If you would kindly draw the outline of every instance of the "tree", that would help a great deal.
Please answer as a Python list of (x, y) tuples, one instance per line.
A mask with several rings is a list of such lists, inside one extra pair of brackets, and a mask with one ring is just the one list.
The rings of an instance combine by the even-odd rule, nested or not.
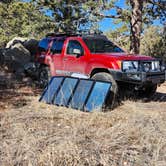
[(142, 20), (143, 4), (143, 0), (130, 0), (130, 5), (131, 3), (132, 10), (130, 18), (130, 25), (131, 31), (130, 29), (131, 35), (131, 37), (130, 42), (131, 40), (130, 50), (135, 53), (139, 53), (140, 45), (140, 39), (142, 28)]
[[(13, 37), (13, 35), (28, 36), (29, 34), (34, 35), (37, 37), (53, 29), (56, 31), (66, 32), (67, 31), (75, 31), (79, 29), (85, 28), (90, 28), (97, 29), (96, 22), (103, 18), (112, 18), (119, 21), (124, 23), (130, 33), (130, 50), (135, 53), (139, 53), (140, 45), (140, 38), (143, 31), (144, 25), (150, 25), (156, 18), (161, 20), (161, 22), (164, 22), (166, 17), (166, 9), (164, 0), (126, 0), (126, 7), (122, 7), (117, 4), (115, 0), (79, 0), (50, 0), (52, 1), (44, 0), (31, 0), (31, 3), (22, 2), (17, 0), (12, 1), (10, 0), (3, 0), (0, 4), (0, 20), (2, 23), (0, 26), (0, 31), (5, 41), (7, 36)], [(116, 10), (116, 14), (112, 15), (105, 15), (105, 11), (111, 9)], [(116, 30), (117, 33), (120, 29), (122, 30), (124, 28), (120, 28)], [(126, 32), (127, 36), (129, 34)]]
[(112, 8), (116, 9), (116, 15), (106, 15), (102, 13), (96, 13), (96, 15), (99, 15), (104, 18), (110, 18), (117, 19), (121, 20), (121, 21), (129, 24), (130, 38), (130, 48), (131, 52), (138, 53), (139, 53), (140, 45), (140, 39), (143, 29), (142, 29), (144, 24), (148, 25), (152, 23), (154, 19), (160, 19), (162, 23), (163, 22), (164, 22), (166, 18), (166, 10), (165, 1), (163, 0), (126, 0), (126, 5), (128, 5), (124, 8), (121, 7), (116, 4), (115, 1), (111, 0), (110, 5), (106, 5), (105, 8), (105, 10)]
[(5, 3), (0, 2), (0, 23), (1, 21), (0, 28), (0, 43), (1, 47), (3, 45), (14, 37), (18, 36), (23, 37), (32, 37), (39, 38), (44, 35), (48, 31), (52, 31), (52, 30), (55, 26), (54, 22), (52, 21), (50, 17), (46, 16), (41, 12), (37, 10), (35, 6), (31, 3), (23, 2), (16, 0), (14, 1), (5, 1)]
[(128, 32), (127, 34), (128, 30), (127, 24), (123, 24), (121, 27), (117, 28), (114, 30), (108, 30), (110, 31), (106, 32), (106, 36), (112, 41), (117, 44), (121, 47), (125, 49), (125, 50), (129, 52), (130, 48), (130, 44), (129, 40), (130, 42), (130, 36)]
[(142, 33), (141, 41), (140, 53), (145, 54), (150, 56), (159, 57), (165, 60), (166, 62), (166, 29), (164, 28), (162, 28), (158, 26), (152, 26), (148, 27), (145, 31), (143, 35)]
[(33, 0), (33, 1), (39, 8), (41, 10), (45, 13), (49, 13), (54, 20), (55, 23), (57, 28), (59, 29), (55, 29), (55, 31), (64, 31), (62, 32), (71, 31), (75, 31), (85, 27), (88, 28), (95, 27), (96, 25), (95, 23), (100, 19), (100, 16), (96, 16), (93, 12), (90, 12), (94, 10), (99, 11), (103, 6), (103, 0), (96, 0), (98, 1), (90, 0), (87, 1), (83, 0), (62, 0), (64, 1), (54, 0), (50, 1), (46, 0)]

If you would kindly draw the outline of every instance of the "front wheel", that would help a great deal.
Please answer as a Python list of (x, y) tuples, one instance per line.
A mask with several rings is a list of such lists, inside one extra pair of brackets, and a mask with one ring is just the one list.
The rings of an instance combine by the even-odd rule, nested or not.
[(39, 75), (38, 79), (39, 81), (39, 85), (41, 88), (45, 88), (47, 85), (51, 77), (51, 75), (50, 70), (48, 66), (41, 66), (39, 70)]

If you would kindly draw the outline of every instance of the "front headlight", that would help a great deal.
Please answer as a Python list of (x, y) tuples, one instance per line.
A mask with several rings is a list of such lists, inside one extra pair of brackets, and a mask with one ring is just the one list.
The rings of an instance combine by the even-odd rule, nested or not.
[(123, 61), (122, 64), (122, 70), (125, 72), (134, 72), (138, 71), (139, 65), (138, 66), (138, 61)]
[(151, 70), (154, 71), (160, 71), (160, 61), (152, 61), (152, 63)]
[(151, 62), (148, 62), (143, 64), (143, 69), (145, 72), (149, 72), (151, 68)]
[(148, 72), (158, 72), (163, 70), (162, 67), (161, 62), (159, 61), (150, 61), (148, 62), (143, 62), (143, 71)]
[(166, 66), (162, 65), (161, 67), (161, 71), (165, 71), (166, 70)]
[(162, 72), (166, 71), (166, 65), (164, 61), (162, 61), (160, 67), (160, 68)]

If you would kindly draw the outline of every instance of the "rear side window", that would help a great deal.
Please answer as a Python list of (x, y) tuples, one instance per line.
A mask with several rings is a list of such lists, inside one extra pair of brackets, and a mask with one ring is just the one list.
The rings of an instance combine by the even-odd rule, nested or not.
[(63, 46), (64, 42), (64, 40), (54, 40), (51, 48), (51, 52), (54, 54), (60, 54), (62, 51)]
[(40, 52), (44, 51), (44, 52), (48, 50), (49, 42), (50, 44), (50, 39), (46, 38), (45, 38), (41, 40), (38, 45), (38, 49)]

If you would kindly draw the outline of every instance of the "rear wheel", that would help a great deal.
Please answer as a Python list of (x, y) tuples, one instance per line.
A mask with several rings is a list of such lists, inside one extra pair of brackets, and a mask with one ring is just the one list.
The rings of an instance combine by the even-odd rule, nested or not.
[(104, 72), (99, 72), (101, 73), (97, 73), (92, 76), (92, 79), (102, 81), (107, 81), (112, 83), (112, 89), (110, 90), (110, 94), (107, 100), (106, 101), (106, 105), (110, 108), (112, 109), (116, 106), (117, 100), (118, 86), (116, 82), (112, 76), (111, 74)]
[(39, 78), (38, 76), (39, 81), (39, 85), (41, 88), (45, 88), (47, 85), (51, 77), (51, 75), (50, 70), (48, 66), (41, 66), (39, 70)]

